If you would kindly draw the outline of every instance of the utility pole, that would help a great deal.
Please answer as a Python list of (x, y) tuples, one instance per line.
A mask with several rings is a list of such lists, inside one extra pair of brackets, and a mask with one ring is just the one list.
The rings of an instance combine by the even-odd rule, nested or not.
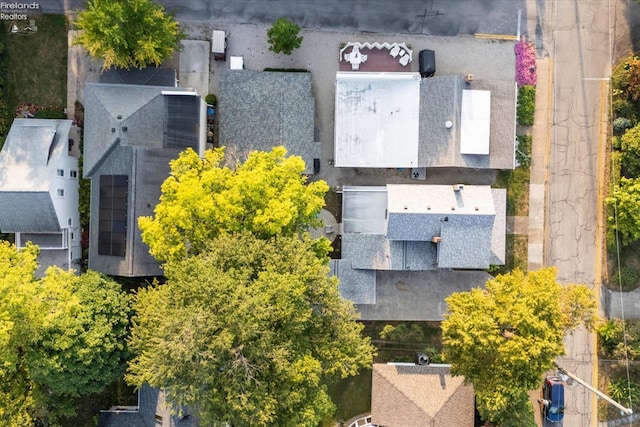
[(556, 365), (561, 375), (564, 375), (572, 379), (580, 384), (592, 392), (598, 397), (603, 399), (620, 410), (622, 413), (629, 415), (633, 414), (633, 409), (625, 407), (598, 390), (574, 374)]

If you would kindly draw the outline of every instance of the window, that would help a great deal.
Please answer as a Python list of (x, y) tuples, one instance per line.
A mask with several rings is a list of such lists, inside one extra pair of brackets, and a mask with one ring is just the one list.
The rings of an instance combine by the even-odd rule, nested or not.
[(57, 197), (64, 197), (64, 189), (57, 189)]
[(64, 177), (64, 170), (62, 169), (57, 169), (57, 176), (60, 177)]
[(127, 205), (128, 189), (128, 177), (125, 175), (100, 175), (100, 182), (99, 216), (98, 253), (102, 255), (107, 255), (124, 257), (126, 248)]
[(75, 234), (76, 233), (72, 232), (70, 234), (70, 239), (73, 241), (75, 241)]
[(77, 170), (70, 170), (70, 178), (77, 179)]

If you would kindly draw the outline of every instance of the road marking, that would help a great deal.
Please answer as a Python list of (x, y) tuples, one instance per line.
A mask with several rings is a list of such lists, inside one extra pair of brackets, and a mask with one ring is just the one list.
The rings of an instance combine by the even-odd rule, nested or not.
[(479, 33), (475, 33), (475, 37), (481, 39), (491, 39), (510, 40), (515, 41), (519, 40), (517, 35), (503, 34), (495, 34)]
[[(603, 234), (604, 227), (603, 220), (603, 209), (604, 211), (603, 200), (605, 157), (606, 153), (605, 146), (607, 140), (606, 109), (608, 91), (607, 90), (607, 83), (608, 79), (602, 79), (600, 87), (600, 97), (599, 132), (597, 158), (597, 215), (595, 249), (594, 291), (597, 307), (599, 307), (600, 301), (602, 266)], [(598, 337), (597, 333), (592, 333), (593, 337), (592, 385), (598, 389), (598, 378), (599, 372), (597, 348), (598, 348)], [(591, 426), (597, 426), (598, 410), (598, 399), (592, 398), (592, 411)]]

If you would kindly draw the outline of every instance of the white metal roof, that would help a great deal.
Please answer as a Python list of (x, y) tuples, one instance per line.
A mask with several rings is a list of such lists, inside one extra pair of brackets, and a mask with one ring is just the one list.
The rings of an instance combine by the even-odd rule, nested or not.
[(490, 91), (482, 90), (463, 90), (462, 97), (460, 148), (461, 154), (489, 155), (490, 127)]
[(334, 165), (338, 167), (418, 167), (420, 77), (418, 73), (397, 73), (338, 72), (336, 78), (335, 141), (335, 152)]

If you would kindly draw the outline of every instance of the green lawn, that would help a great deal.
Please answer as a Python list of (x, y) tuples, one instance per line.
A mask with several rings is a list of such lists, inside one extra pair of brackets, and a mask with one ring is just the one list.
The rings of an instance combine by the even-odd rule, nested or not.
[[(38, 29), (36, 33), (10, 34), (6, 35), (9, 52), (9, 100), (13, 110), (18, 103), (26, 102), (44, 106), (66, 107), (67, 69), (67, 29), (65, 17), (60, 15), (41, 15), (36, 18), (36, 24)], [(11, 21), (5, 21), (4, 28), (7, 33)]]
[(512, 171), (508, 170), (500, 171), (493, 186), (495, 188), (507, 188), (507, 216), (528, 216), (529, 212), (529, 191), (530, 169), (518, 167)]
[(506, 254), (505, 265), (501, 266), (495, 270), (491, 271), (492, 275), (505, 274), (517, 268), (523, 271), (527, 271), (528, 263), (528, 235), (522, 235), (506, 234)]

